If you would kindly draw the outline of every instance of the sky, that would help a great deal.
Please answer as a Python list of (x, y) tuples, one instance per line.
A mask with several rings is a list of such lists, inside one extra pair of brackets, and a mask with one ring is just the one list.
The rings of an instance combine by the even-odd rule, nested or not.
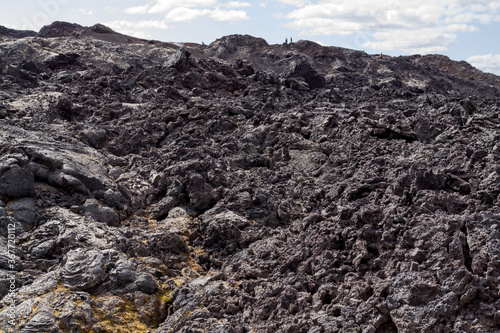
[(233, 34), (247, 34), (263, 38), (270, 44), (284, 43), (286, 37), (295, 41), (302, 39), (314, 41), (323, 45), (343, 47), (360, 50), (373, 54), (383, 53), (393, 56), (416, 54), (444, 54), (455, 60), (464, 60), (484, 71), (500, 75), (500, 0), (408, 0), (404, 1), (384, 0), (263, 0), (254, 1), (236, 0), (111, 0), (19, 0), (3, 2), (0, 14), (0, 24), (10, 28), (36, 30), (54, 21), (65, 21), (88, 26), (101, 23), (121, 33), (143, 38), (172, 42), (192, 42), (208, 44), (223, 36)]

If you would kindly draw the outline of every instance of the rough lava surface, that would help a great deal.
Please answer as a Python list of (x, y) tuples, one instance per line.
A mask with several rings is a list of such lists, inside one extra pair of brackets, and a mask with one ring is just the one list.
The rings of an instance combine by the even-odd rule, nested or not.
[[(246, 332), (329, 333), (500, 332), (500, 78), (439, 55), (388, 57), (303, 41), (285, 45), (270, 45), (263, 39), (240, 35), (225, 36), (209, 45), (164, 43), (123, 36), (100, 24), (89, 28), (58, 21), (36, 33), (0, 28), (0, 328), (4, 332), (195, 332), (242, 333)], [(16, 267), (15, 326), (10, 321), (8, 225), (16, 224)]]

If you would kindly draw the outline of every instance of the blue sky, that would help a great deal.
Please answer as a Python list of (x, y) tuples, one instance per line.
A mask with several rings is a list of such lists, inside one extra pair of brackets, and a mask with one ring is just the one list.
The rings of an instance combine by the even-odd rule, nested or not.
[(284, 42), (285, 38), (306, 39), (325, 44), (363, 50), (369, 53), (383, 53), (393, 55), (423, 54), (436, 53), (444, 54), (455, 60), (466, 60), (482, 70), (500, 75), (500, 45), (498, 41), (500, 33), (500, 0), (410, 0), (402, 1), (384, 0), (380, 1), (366, 0), (269, 0), (252, 1), (238, 0), (93, 0), (82, 1), (69, 0), (20, 0), (1, 3), (0, 24), (12, 28), (38, 30), (43, 26), (57, 20), (72, 22), (87, 26), (100, 22), (120, 32), (139, 37), (164, 41), (208, 43), (227, 34), (248, 34), (264, 38), (271, 44)]

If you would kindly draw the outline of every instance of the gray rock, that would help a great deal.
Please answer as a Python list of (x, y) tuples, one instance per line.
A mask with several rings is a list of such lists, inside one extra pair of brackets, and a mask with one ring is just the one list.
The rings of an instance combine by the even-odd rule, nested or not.
[(151, 209), (151, 217), (158, 220), (168, 215), (170, 210), (178, 205), (179, 201), (177, 197), (169, 196), (162, 198), (157, 204), (153, 205), (155, 206)]
[(496, 325), (500, 325), (500, 311), (497, 311), (494, 316), (494, 321)]
[(19, 223), (22, 231), (27, 231), (32, 229), (37, 226), (38, 221), (40, 220), (40, 216), (37, 212), (37, 208), (35, 202), (32, 198), (23, 198), (10, 201), (6, 207), (6, 209), (9, 214), (15, 221)]
[(15, 198), (25, 197), (30, 196), (34, 196), (35, 192), (34, 183), (34, 177), (32, 173), (24, 169), (15, 166), (8, 171), (3, 174), (0, 178), (0, 195), (4, 195), (8, 197)]
[(148, 294), (152, 294), (157, 290), (159, 286), (154, 278), (147, 274), (142, 274), (137, 277), (135, 283), (141, 291)]
[(176, 69), (179, 71), (183, 71), (187, 70), (190, 66), (190, 52), (188, 52), (185, 48), (181, 48), (181, 49), (172, 55), (165, 61), (164, 66), (167, 67), (171, 67)]
[(317, 71), (307, 60), (298, 60), (300, 61), (293, 62), (291, 66), (292, 67), (288, 76), (291, 77), (301, 77), (307, 84), (311, 89), (322, 88), (325, 84), (325, 78), (320, 74)]
[(220, 195), (218, 191), (208, 184), (207, 184), (205, 179), (201, 175), (197, 174), (194, 174), (189, 177), (187, 184), (187, 188), (189, 195), (190, 201), (194, 208), (200, 211), (204, 211), (214, 206), (218, 200)]
[(205, 238), (205, 246), (214, 246), (219, 248), (226, 253), (231, 253), (241, 246), (241, 229), (250, 224), (248, 220), (230, 211), (213, 215), (209, 212), (203, 215), (202, 216), (202, 226), (201, 230), (204, 234)]
[(52, 311), (42, 312), (43, 311), (38, 311), (25, 326), (20, 332), (27, 333), (46, 332), (51, 333), (55, 333), (60, 332), (61, 328), (57, 320)]
[(104, 256), (100, 251), (92, 250), (77, 249), (69, 252), (66, 257), (64, 266), (62, 270), (62, 276), (67, 287), (73, 290), (84, 290), (89, 289), (103, 282), (107, 275), (105, 266), (107, 263)]
[(93, 199), (88, 199), (85, 203), (83, 207), (84, 212), (88, 215), (94, 219), (99, 222), (103, 222), (111, 226), (117, 226), (121, 223), (118, 215), (112, 208), (102, 206), (97, 200)]
[(135, 272), (130, 262), (125, 258), (121, 258), (116, 262), (115, 267), (111, 270), (110, 275), (111, 280), (112, 280), (120, 286), (123, 286), (136, 280)]
[(113, 179), (117, 179), (122, 173), (123, 175), (123, 171), (122, 169), (118, 167), (114, 167), (109, 172), (109, 176)]
[(96, 129), (92, 128), (94, 129), (88, 129), (84, 130), (81, 134), (83, 138), (85, 138), (91, 146), (98, 149), (103, 148), (106, 143), (107, 139), (106, 131), (102, 129)]
[(3, 76), (11, 76), (15, 81), (17, 83), (23, 87), (35, 87), (38, 83), (36, 77), (30, 75), (24, 71), (18, 69), (7, 62), (3, 59), (0, 59), (0, 74)]
[(31, 250), (31, 255), (35, 257), (43, 258), (47, 256), (52, 250), (55, 247), (56, 243), (54, 240), (47, 240), (36, 246)]
[(66, 174), (62, 172), (47, 173), (47, 182), (52, 185), (60, 186), (60, 187), (72, 190), (76, 192), (84, 194), (88, 194), (89, 192), (85, 185), (78, 179), (70, 175)]
[(123, 205), (126, 201), (126, 200), (118, 191), (114, 191), (111, 189), (109, 189), (103, 193), (103, 201), (109, 206), (114, 207), (117, 209), (123, 209)]

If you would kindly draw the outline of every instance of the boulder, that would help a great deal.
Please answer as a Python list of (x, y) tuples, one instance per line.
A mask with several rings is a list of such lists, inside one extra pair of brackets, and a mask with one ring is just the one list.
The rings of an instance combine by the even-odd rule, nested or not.
[(152, 294), (159, 288), (158, 284), (155, 279), (148, 274), (142, 274), (137, 277), (137, 278), (135, 282), (139, 289), (143, 292), (147, 294)]
[(29, 171), (18, 166), (14, 166), (0, 177), (0, 195), (2, 195), (13, 198), (18, 198), (30, 196), (35, 196), (34, 175)]
[(35, 87), (38, 83), (37, 79), (26, 72), (16, 68), (4, 60), (0, 58), (0, 77), (6, 75), (10, 76), (14, 78), (16, 82), (25, 87)]
[(158, 220), (163, 218), (168, 215), (169, 211), (173, 208), (177, 206), (179, 202), (178, 198), (175, 196), (167, 196), (163, 198), (156, 204), (155, 204), (151, 210), (151, 218)]
[(169, 57), (165, 62), (163, 66), (169, 68), (174, 68), (179, 71), (182, 72), (187, 70), (191, 66), (190, 59), (191, 54), (185, 48), (181, 48), (181, 49)]
[(189, 194), (190, 202), (196, 210), (204, 211), (214, 206), (219, 199), (220, 195), (218, 191), (209, 184), (207, 184), (206, 180), (199, 174), (191, 174), (187, 182), (187, 190)]
[(112, 209), (108, 207), (103, 206), (95, 199), (87, 199), (83, 206), (84, 213), (99, 222), (103, 222), (111, 226), (118, 226), (120, 223), (120, 219), (117, 213)]
[(51, 70), (55, 70), (63, 68), (68, 66), (73, 65), (78, 63), (78, 59), (81, 55), (74, 53), (63, 53), (52, 57), (46, 60), (45, 63)]
[(115, 267), (111, 270), (110, 275), (111, 280), (115, 282), (119, 286), (124, 286), (135, 281), (136, 277), (135, 272), (130, 262), (124, 256), (116, 262)]
[(325, 77), (318, 73), (318, 72), (308, 61), (304, 60), (300, 60), (292, 62), (290, 71), (287, 75), (287, 77), (292, 78), (302, 78), (308, 85), (312, 89), (321, 88), (325, 86)]
[(37, 212), (35, 201), (31, 198), (20, 198), (9, 202), (6, 207), (7, 212), (10, 212), (10, 217), (20, 224), (23, 231), (27, 231), (32, 229), (37, 226), (40, 216)]
[(250, 223), (247, 219), (231, 211), (227, 211), (215, 215), (209, 212), (202, 215), (202, 222), (201, 231), (203, 232), (204, 240), (204, 246), (217, 248), (226, 253), (231, 253), (241, 246), (242, 239), (240, 230), (249, 225)]
[(73, 290), (87, 290), (103, 282), (107, 276), (105, 264), (106, 264), (105, 258), (102, 252), (98, 250), (87, 250), (79, 248), (80, 249), (72, 250), (66, 256), (64, 265), (62, 271), (62, 277), (66, 286)]

